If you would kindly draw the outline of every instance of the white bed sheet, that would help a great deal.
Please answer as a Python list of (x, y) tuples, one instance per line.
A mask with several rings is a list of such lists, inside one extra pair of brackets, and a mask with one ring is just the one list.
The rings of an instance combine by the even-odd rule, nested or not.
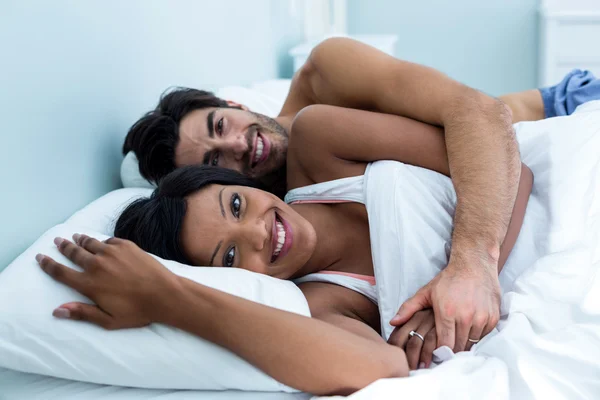
[(109, 400), (134, 400), (138, 399), (175, 400), (285, 400), (303, 400), (310, 399), (311, 395), (299, 393), (261, 392), (223, 391), (171, 390), (158, 390), (120, 387), (100, 385), (73, 381), (33, 374), (29, 374), (6, 369), (0, 368), (0, 400), (50, 400), (54, 399), (61, 400), (90, 400), (94, 399)]

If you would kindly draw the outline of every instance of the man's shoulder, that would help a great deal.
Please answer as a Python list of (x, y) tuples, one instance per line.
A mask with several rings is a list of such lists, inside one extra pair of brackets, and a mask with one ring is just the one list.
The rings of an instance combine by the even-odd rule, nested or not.
[(294, 117), (304, 108), (318, 102), (313, 86), (314, 84), (315, 69), (309, 58), (305, 63), (294, 75), (292, 79), (289, 91), (281, 111), (278, 117)]
[(362, 44), (352, 39), (341, 37), (333, 37), (323, 41), (314, 48), (306, 61), (293, 77), (289, 92), (281, 112), (280, 116), (294, 116), (305, 107), (315, 104), (330, 104), (332, 100), (330, 98), (332, 94), (327, 82), (347, 62), (348, 56), (355, 57), (360, 53)]

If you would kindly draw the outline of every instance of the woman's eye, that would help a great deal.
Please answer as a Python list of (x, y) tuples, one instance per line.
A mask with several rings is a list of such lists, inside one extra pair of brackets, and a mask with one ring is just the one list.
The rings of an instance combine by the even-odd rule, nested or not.
[(222, 133), (223, 127), (223, 118), (222, 118), (218, 121), (217, 126), (217, 131), (220, 135)]
[(216, 153), (213, 157), (213, 159), (211, 161), (211, 165), (214, 166), (218, 166), (219, 157), (219, 153)]
[(231, 247), (225, 254), (223, 258), (223, 266), (226, 267), (233, 267), (235, 259), (235, 247)]
[(231, 202), (231, 211), (234, 216), (234, 217), (239, 218), (241, 207), (241, 199), (239, 195), (240, 194), (235, 193), (232, 195)]

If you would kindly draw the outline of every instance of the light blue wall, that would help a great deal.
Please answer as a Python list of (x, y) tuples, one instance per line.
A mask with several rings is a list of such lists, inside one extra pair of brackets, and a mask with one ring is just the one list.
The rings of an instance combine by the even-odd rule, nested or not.
[(390, 33), (399, 35), (396, 57), (431, 66), (441, 70), (458, 80), (494, 95), (534, 88), (537, 81), (537, 14), (538, 0), (367, 0), (348, 0), (348, 28), (350, 33)]
[(0, 200), (0, 270), (48, 228), (64, 220), (76, 210), (108, 191), (119, 187), (120, 148), (127, 129), (143, 113), (155, 105), (161, 92), (169, 86), (176, 85), (213, 88), (223, 84), (242, 84), (275, 77), (286, 68), (277, 52), (287, 51), (282, 45), (282, 38), (289, 43), (293, 38), (285, 28), (297, 23), (277, 0), (85, 0), (10, 0), (0, 2), (0, 167), (2, 193)]

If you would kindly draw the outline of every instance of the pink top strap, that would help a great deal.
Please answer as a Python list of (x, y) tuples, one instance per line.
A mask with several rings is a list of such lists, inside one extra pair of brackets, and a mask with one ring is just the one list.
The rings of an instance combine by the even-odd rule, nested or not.
[(291, 201), (290, 205), (297, 204), (329, 204), (348, 203), (352, 201), (347, 200), (297, 200), (292, 202)]

